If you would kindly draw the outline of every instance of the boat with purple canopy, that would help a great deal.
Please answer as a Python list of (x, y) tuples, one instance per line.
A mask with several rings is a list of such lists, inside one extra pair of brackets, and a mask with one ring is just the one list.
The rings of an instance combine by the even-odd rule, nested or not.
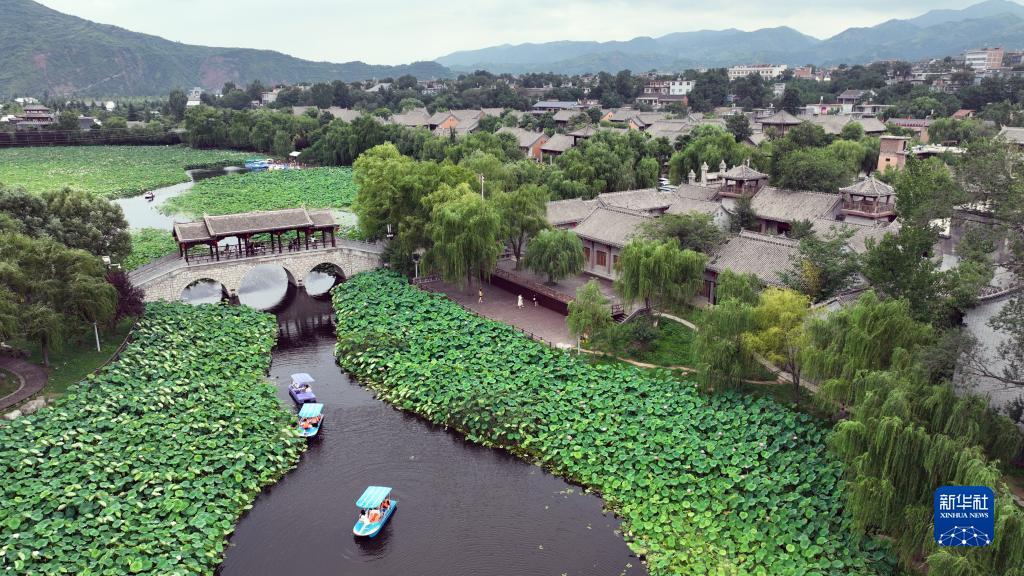
[(313, 403), (317, 401), (316, 397), (312, 390), (311, 385), (315, 380), (307, 373), (297, 373), (291, 375), (291, 383), (288, 389), (289, 394), (294, 401), (298, 404)]

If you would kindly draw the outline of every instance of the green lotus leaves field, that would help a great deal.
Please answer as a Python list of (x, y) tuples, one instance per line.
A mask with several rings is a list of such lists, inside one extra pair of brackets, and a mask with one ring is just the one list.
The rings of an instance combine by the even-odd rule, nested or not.
[(624, 534), (632, 549), (646, 558), (651, 574), (778, 575), (812, 575), (889, 574), (890, 556), (879, 544), (853, 536), (842, 506), (842, 466), (825, 451), (826, 430), (809, 417), (767, 400), (732, 394), (701, 395), (692, 384), (615, 365), (587, 365), (568, 353), (537, 344), (507, 325), (479, 318), (441, 296), (420, 291), (389, 272), (360, 274), (334, 289), (333, 298), (338, 321), (338, 362), (389, 402), (464, 433), (469, 440), (490, 446), (501, 446), (601, 493), (607, 505), (622, 516)]
[(352, 169), (347, 167), (332, 167), (295, 170), (279, 170), (236, 174), (198, 181), (195, 186), (183, 194), (169, 199), (160, 209), (167, 214), (179, 213), (198, 218), (204, 214), (213, 215), (227, 214), (260, 210), (273, 210), (305, 206), (309, 208), (340, 208), (349, 206), (355, 199), (357, 187), (353, 179)]
[(153, 189), (189, 181), (186, 169), (241, 164), (251, 153), (217, 150), (201, 150), (180, 146), (70, 146), (66, 147), (49, 147), (0, 149), (0, 183), (38, 192), (69, 187), (110, 198), (134, 196)]
[(272, 386), (264, 379), (277, 329), (273, 317), (244, 307), (150, 303), (129, 345), (117, 362), (69, 389), (68, 394), (51, 407), (0, 426), (0, 572), (23, 574), (211, 574), (220, 562), (226, 536), (263, 487), (277, 480), (296, 463), (305, 444), (290, 430), (291, 415), (280, 406)]

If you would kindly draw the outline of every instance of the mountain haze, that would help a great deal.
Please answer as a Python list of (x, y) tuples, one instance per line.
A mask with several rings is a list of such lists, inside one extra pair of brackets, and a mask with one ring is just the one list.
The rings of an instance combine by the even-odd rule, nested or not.
[(440, 57), (436, 61), (455, 70), (487, 69), (494, 72), (552, 71), (566, 73), (584, 73), (625, 69), (640, 70), (680, 70), (693, 67), (712, 67), (761, 62), (828, 65), (865, 63), (882, 59), (901, 59), (908, 60), (955, 55), (969, 48), (1001, 45), (1009, 49), (1024, 49), (1024, 6), (1009, 0), (990, 0), (959, 10), (934, 10), (912, 19), (887, 21), (871, 27), (851, 28), (823, 41), (787, 27), (743, 31), (734, 29), (674, 33), (655, 38), (644, 37), (612, 42), (568, 41), (500, 46), (456, 52)]
[(361, 62), (333, 63), (303, 60), (274, 51), (239, 48), (218, 48), (183, 44), (113, 26), (100, 24), (58, 12), (30, 0), (0, 0), (0, 97), (19, 95), (63, 95), (76, 97), (166, 94), (170, 89), (197, 86), (217, 90), (228, 80), (242, 85), (258, 78), (265, 84), (328, 81), (339, 79), (349, 81), (407, 74), (428, 78), (450, 76), (450, 71), (435, 62), (421, 62), (399, 66), (376, 66)]

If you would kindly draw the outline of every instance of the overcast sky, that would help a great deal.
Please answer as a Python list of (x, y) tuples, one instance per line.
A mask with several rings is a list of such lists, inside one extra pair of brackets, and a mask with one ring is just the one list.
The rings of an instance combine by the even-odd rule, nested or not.
[(658, 36), (673, 32), (729, 28), (748, 30), (785, 25), (822, 39), (850, 27), (874, 25), (888, 19), (913, 17), (934, 8), (963, 8), (978, 0), (858, 0), (723, 0), (715, 3), (704, 0), (176, 0), (40, 0), (47, 7), (88, 19), (191, 44), (272, 49), (306, 59), (339, 62), (358, 60), (375, 64), (394, 64), (433, 59), (451, 52), (507, 43), (542, 42), (556, 40), (626, 40), (639, 36)]

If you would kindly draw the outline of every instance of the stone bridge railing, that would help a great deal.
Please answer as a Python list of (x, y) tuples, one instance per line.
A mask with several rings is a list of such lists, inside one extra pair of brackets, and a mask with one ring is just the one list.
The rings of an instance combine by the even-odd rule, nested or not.
[(174, 255), (162, 258), (131, 272), (129, 276), (135, 285), (145, 291), (145, 301), (167, 300), (172, 301), (179, 300), (185, 288), (200, 280), (210, 280), (221, 283), (230, 296), (236, 296), (241, 283), (247, 274), (259, 265), (270, 264), (279, 266), (285, 270), (291, 282), (298, 286), (302, 286), (309, 272), (322, 264), (330, 264), (338, 267), (346, 277), (362, 272), (376, 269), (382, 266), (383, 245), (343, 240), (336, 245), (306, 250), (289, 251), (282, 253), (269, 253), (251, 257), (217, 261), (194, 262), (188, 263)]

